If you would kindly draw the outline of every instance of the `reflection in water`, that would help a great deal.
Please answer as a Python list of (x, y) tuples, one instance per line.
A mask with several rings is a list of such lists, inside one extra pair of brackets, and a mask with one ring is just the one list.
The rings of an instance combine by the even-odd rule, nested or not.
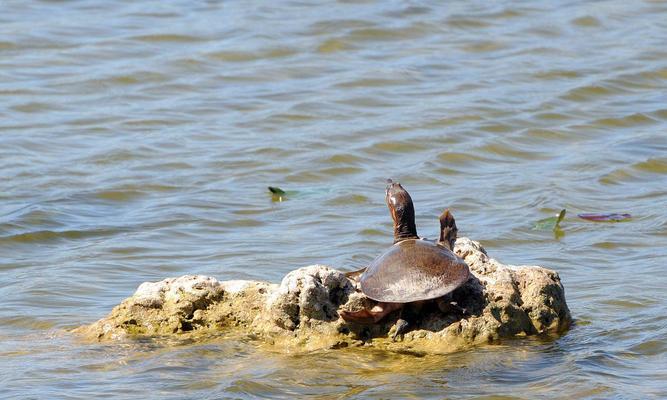
[[(119, 396), (167, 398), (212, 397), (478, 397), (482, 398), (589, 397), (667, 397), (664, 357), (667, 336), (664, 262), (667, 245), (665, 129), (667, 120), (664, 3), (601, 1), (594, 7), (550, 2), (425, 5), (362, 2), (263, 4), (216, 2), (151, 5), (147, 3), (7, 1), (0, 19), (0, 307), (0, 347), (3, 395), (16, 398)], [(437, 232), (437, 215), (446, 206), (454, 211), (461, 235), (481, 240), (492, 256), (508, 263), (545, 265), (560, 271), (576, 326), (561, 338), (525, 338), (445, 356), (384, 353), (361, 348), (302, 355), (281, 355), (248, 337), (213, 337), (195, 341), (138, 340), (108, 344), (81, 343), (65, 330), (99, 319), (144, 281), (191, 273), (209, 274), (221, 279), (262, 279), (276, 282), (292, 268), (319, 262), (350, 271), (369, 264), (392, 240), (391, 220), (384, 204), (384, 182), (389, 176), (407, 185), (417, 205), (417, 222), (424, 232)], [(574, 218), (578, 213), (631, 213), (631, 221), (601, 224)], [(557, 230), (533, 230), (533, 224), (566, 207), (568, 215)], [(268, 185), (282, 187), (288, 201), (273, 201)]]

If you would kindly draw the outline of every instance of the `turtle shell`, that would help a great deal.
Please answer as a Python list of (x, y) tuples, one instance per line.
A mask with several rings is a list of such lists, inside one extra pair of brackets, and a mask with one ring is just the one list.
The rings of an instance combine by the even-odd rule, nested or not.
[(408, 239), (396, 243), (372, 262), (360, 278), (361, 290), (368, 297), (376, 301), (385, 302), (404, 303), (437, 298), (446, 295), (467, 281), (469, 276), (469, 269), (466, 263), (446, 248), (429, 241), (418, 239)]

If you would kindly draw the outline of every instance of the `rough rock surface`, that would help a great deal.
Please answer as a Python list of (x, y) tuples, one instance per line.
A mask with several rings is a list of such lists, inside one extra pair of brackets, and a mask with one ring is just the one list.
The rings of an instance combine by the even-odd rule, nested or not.
[[(140, 285), (134, 295), (115, 307), (108, 316), (90, 325), (79, 327), (74, 331), (97, 341), (133, 336), (187, 335), (193, 333), (211, 333), (235, 330), (246, 333), (285, 350), (298, 351), (356, 346), (371, 346), (402, 351), (447, 352), (479, 344), (494, 343), (513, 336), (563, 332), (571, 324), (571, 316), (565, 300), (563, 287), (556, 272), (541, 267), (505, 265), (489, 257), (479, 243), (466, 238), (459, 238), (454, 252), (466, 261), (472, 273), (468, 281), (445, 298), (418, 305), (408, 304), (406, 309), (413, 317), (407, 333), (396, 342), (388, 338), (398, 317), (398, 311), (375, 325), (360, 325), (346, 322), (337, 315), (338, 308), (353, 310), (371, 306), (375, 303), (357, 290), (356, 284), (339, 271), (322, 265), (313, 265), (295, 270), (286, 275), (280, 285), (253, 281), (219, 281), (212, 277), (188, 275)], [(454, 312), (447, 305), (455, 302), (460, 312)]]

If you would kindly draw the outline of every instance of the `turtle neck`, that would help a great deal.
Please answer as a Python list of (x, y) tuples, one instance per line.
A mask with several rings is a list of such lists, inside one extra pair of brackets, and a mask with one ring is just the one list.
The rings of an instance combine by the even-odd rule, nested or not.
[(395, 213), (391, 213), (394, 218), (394, 243), (407, 239), (413, 239), (418, 238), (416, 229), (414, 208), (411, 200), (408, 196), (408, 200), (403, 204), (398, 205), (395, 209)]

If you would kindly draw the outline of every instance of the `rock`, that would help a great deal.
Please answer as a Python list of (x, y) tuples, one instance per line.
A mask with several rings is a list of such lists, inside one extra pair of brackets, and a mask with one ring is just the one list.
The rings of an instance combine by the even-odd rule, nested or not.
[(117, 339), (130, 335), (152, 336), (178, 334), (195, 331), (217, 330), (233, 326), (249, 326), (262, 310), (266, 301), (267, 294), (275, 291), (277, 285), (261, 282), (239, 280), (220, 282), (215, 278), (197, 275), (188, 275), (177, 278), (169, 278), (159, 282), (148, 282), (141, 284), (134, 294), (113, 309), (110, 315), (90, 325), (78, 328), (74, 331), (89, 337), (94, 337), (100, 340)]
[(278, 290), (273, 293), (267, 305), (275, 323), (282, 328), (293, 331), (303, 324), (309, 326), (323, 322), (330, 322), (338, 319), (337, 308), (346, 302), (349, 294), (355, 290), (352, 284), (343, 273), (322, 265), (313, 265), (287, 273)]
[(108, 316), (90, 325), (79, 327), (74, 331), (94, 340), (117, 339), (130, 336), (190, 335), (233, 331), (259, 338), (286, 351), (311, 350), (365, 345), (399, 351), (448, 352), (479, 344), (492, 343), (514, 336), (564, 332), (572, 322), (564, 295), (564, 290), (557, 272), (541, 267), (505, 265), (489, 257), (479, 243), (466, 238), (459, 238), (454, 250), (470, 266), (471, 276), (466, 283), (444, 298), (422, 304), (407, 304), (417, 317), (401, 341), (394, 342), (387, 337), (398, 316), (396, 312), (375, 325), (359, 325), (347, 322), (338, 316), (338, 309), (356, 310), (371, 306), (375, 302), (365, 297), (344, 273), (323, 265), (314, 265), (298, 269), (287, 274), (280, 285), (251, 281), (219, 281), (211, 277), (189, 275), (141, 285), (133, 295), (114, 308)]

